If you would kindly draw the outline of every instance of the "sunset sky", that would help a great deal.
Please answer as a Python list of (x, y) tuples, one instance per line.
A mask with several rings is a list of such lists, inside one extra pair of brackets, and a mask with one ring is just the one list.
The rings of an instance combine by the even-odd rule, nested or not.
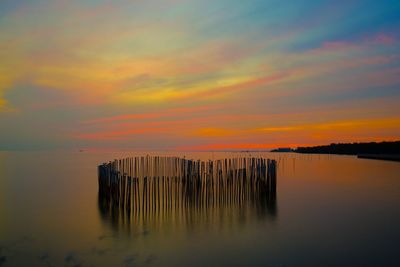
[(343, 1), (193, 0), (126, 0), (122, 1), (68, 0), (0, 0), (0, 150), (77, 149), (198, 150), (267, 149), (278, 147), (324, 144), (335, 142), (374, 141), (400, 139), (400, 1), (377, 0)]

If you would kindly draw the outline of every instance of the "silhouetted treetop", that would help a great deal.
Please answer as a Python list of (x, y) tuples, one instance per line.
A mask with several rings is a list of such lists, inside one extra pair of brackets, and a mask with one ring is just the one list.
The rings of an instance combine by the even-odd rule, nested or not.
[(298, 147), (294, 152), (301, 153), (308, 153), (331, 154), (345, 154), (349, 155), (366, 154), (400, 154), (400, 141), (392, 141), (390, 142), (380, 142), (358, 143), (333, 143), (329, 145), (322, 146), (306, 147)]

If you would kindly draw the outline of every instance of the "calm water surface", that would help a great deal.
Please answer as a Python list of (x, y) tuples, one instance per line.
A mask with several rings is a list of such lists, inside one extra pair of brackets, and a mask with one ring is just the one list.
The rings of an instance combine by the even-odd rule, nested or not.
[[(143, 155), (147, 153), (78, 153), (44, 152), (0, 152), (0, 266), (209, 266), (400, 266), (400, 163), (361, 159), (348, 156), (253, 153), (278, 160), (278, 177), (277, 194), (273, 209), (267, 207), (260, 211), (220, 207), (207, 213), (195, 209), (186, 216), (155, 216), (145, 219), (128, 220), (111, 216), (104, 211), (98, 198), (97, 164), (126, 156)], [(215, 159), (239, 155), (235, 153), (183, 153), (161, 152), (151, 154), (184, 156), (195, 159)]]

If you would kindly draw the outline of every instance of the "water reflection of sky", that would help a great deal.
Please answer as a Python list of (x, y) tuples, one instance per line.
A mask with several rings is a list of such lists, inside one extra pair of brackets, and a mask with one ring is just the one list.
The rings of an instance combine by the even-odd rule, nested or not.
[(167, 188), (159, 195), (146, 194), (141, 186), (137, 193), (137, 198), (142, 201), (137, 203), (133, 202), (130, 209), (112, 203), (111, 200), (99, 193), (98, 201), (99, 213), (102, 220), (116, 231), (123, 229), (127, 232), (142, 232), (155, 231), (159, 232), (164, 231), (186, 232), (200, 229), (210, 231), (220, 231), (222, 227), (234, 231), (248, 223), (252, 223), (258, 220), (273, 220), (277, 215), (276, 193), (268, 191), (259, 191), (255, 190), (249, 191), (247, 196), (242, 198), (237, 192), (231, 190), (229, 199), (225, 199), (221, 196), (228, 194), (221, 189), (215, 194), (221, 198), (212, 201), (211, 199), (200, 201), (192, 195), (188, 195), (181, 183), (172, 183), (172, 188), (180, 193), (172, 196), (171, 202), (167, 203), (165, 197)]
[[(113, 225), (113, 219), (100, 209), (97, 186), (97, 164), (116, 158), (124, 157), (124, 153), (108, 154), (82, 153), (0, 153), (0, 266), (230, 266), (234, 265), (245, 266), (397, 266), (399, 251), (397, 243), (400, 237), (400, 212), (398, 208), (400, 201), (400, 163), (361, 159), (347, 156), (330, 156), (283, 154), (265, 154), (276, 159), (279, 163), (276, 201), (279, 212), (275, 215), (268, 208), (259, 210), (251, 205), (247, 208), (227, 207), (218, 207), (205, 211), (188, 209), (188, 217), (177, 216), (142, 218), (138, 226), (137, 221), (132, 221), (127, 225), (124, 220), (117, 219), (118, 231)], [(192, 153), (185, 156), (208, 159), (213, 155), (204, 153)], [(225, 153), (214, 153), (214, 157), (226, 157)]]

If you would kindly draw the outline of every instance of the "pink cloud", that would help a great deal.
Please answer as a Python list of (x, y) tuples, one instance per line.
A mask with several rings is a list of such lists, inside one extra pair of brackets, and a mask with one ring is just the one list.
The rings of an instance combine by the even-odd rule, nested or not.
[(391, 45), (395, 43), (396, 41), (395, 37), (385, 33), (380, 33), (371, 37), (371, 36), (368, 37), (363, 40), (356, 41), (354, 42), (342, 40), (324, 42), (320, 47), (315, 50), (320, 51), (318, 50), (326, 51), (336, 51), (356, 49), (365, 48), (365, 46), (367, 46), (371, 44), (384, 45)]
[(384, 33), (380, 33), (373, 37), (372, 37), (370, 41), (375, 44), (390, 45), (394, 44), (396, 41), (396, 39), (394, 37)]
[(324, 42), (322, 45), (322, 49), (335, 50), (340, 50), (345, 49), (359, 47), (355, 44), (350, 42), (344, 41), (327, 41), (329, 42)]
[(142, 113), (140, 114), (125, 114), (109, 117), (100, 118), (86, 121), (82, 122), (84, 123), (91, 124), (102, 123), (127, 120), (132, 120), (137, 119), (139, 120), (144, 119), (152, 119), (162, 117), (165, 115), (162, 113)]

